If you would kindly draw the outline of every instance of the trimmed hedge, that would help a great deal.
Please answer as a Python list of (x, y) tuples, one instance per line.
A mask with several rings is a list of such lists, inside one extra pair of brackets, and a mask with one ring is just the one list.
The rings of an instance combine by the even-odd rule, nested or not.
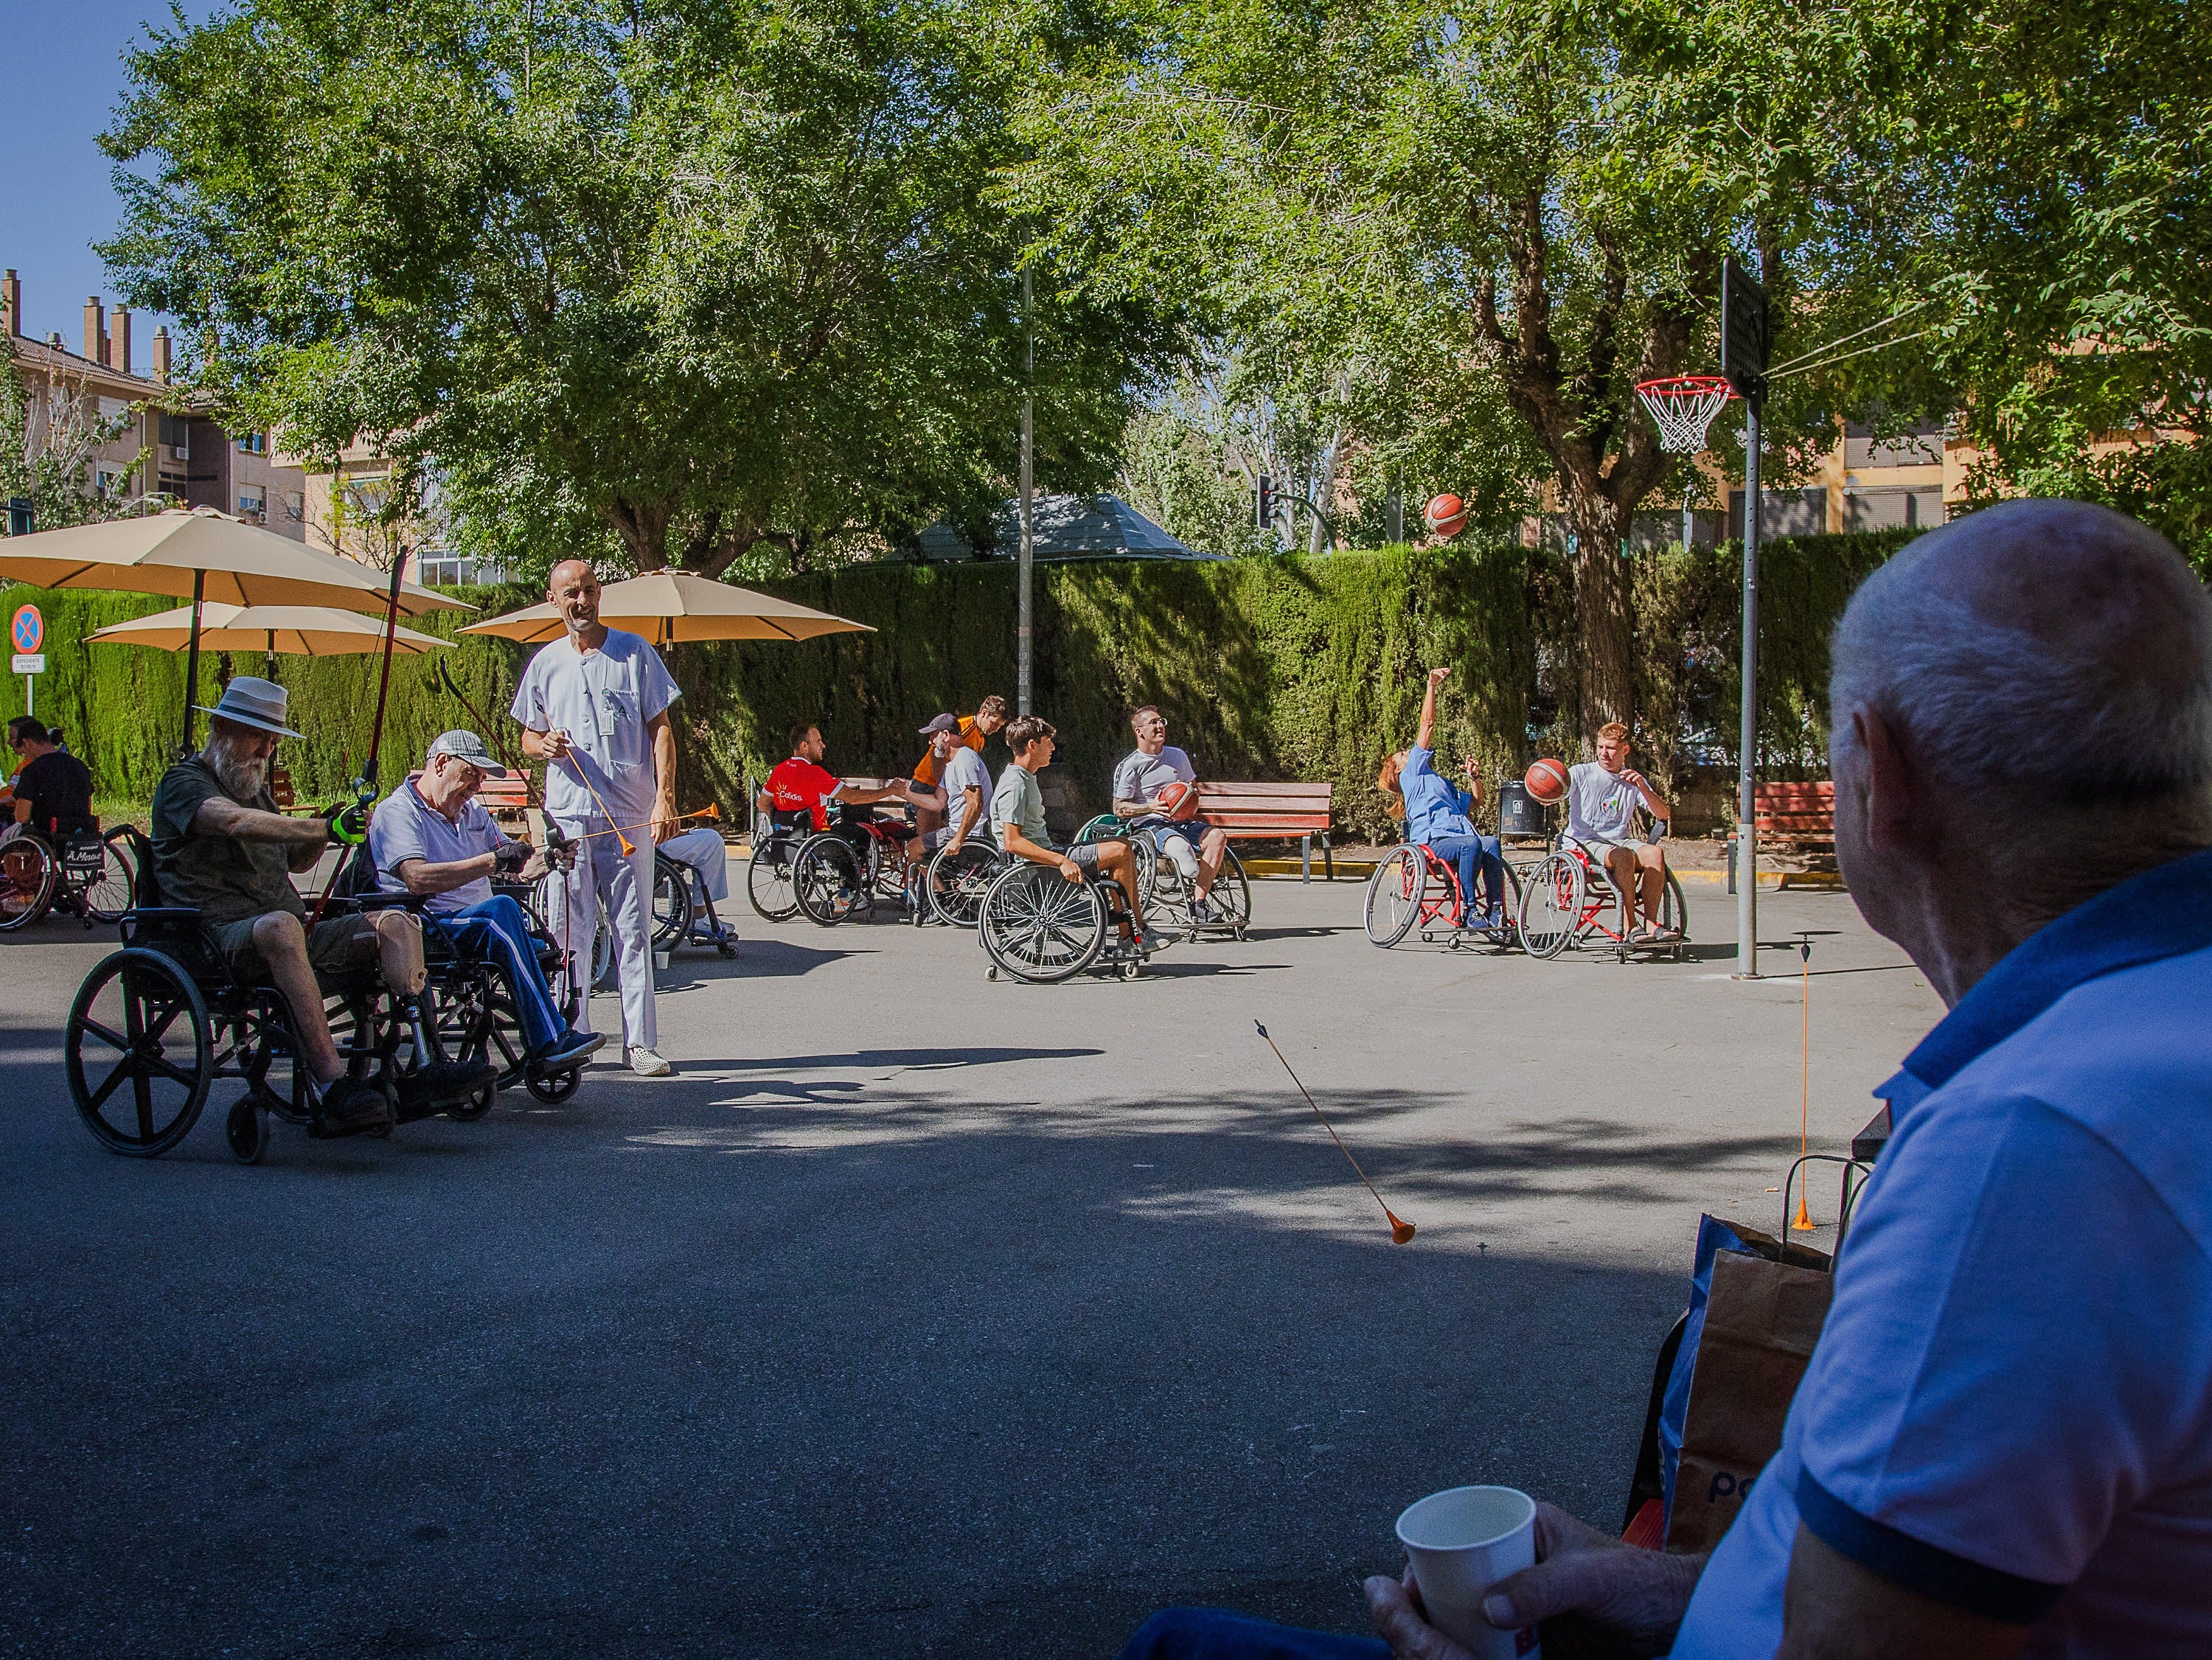
[[(1551, 712), (1574, 706), (1565, 567), (1557, 556), (1499, 542), (1216, 563), (1121, 561), (1040, 566), (1036, 585), (1036, 706), (1060, 728), (1063, 813), (1082, 815), (1103, 806), (1112, 765), (1128, 748), (1127, 710), (1157, 702), (1204, 777), (1331, 779), (1343, 834), (1388, 839), (1395, 831), (1371, 782), (1385, 753), (1411, 741), (1427, 667), (1452, 666), (1437, 744), (1446, 755), (1474, 754), (1487, 777), (1515, 772), (1538, 752), (1578, 752), (1583, 740)], [(678, 645), (666, 656), (685, 696), (678, 707), (684, 805), (708, 796), (742, 817), (743, 779), (782, 755), (786, 725), (802, 718), (823, 726), (834, 767), (860, 774), (904, 772), (923, 747), (915, 730), (939, 709), (971, 710), (988, 692), (1012, 697), (1017, 575), (1010, 561), (951, 566), (861, 565), (772, 584), (779, 595), (872, 625), (878, 632), (806, 642)], [(81, 644), (89, 628), (166, 607), (165, 600), (9, 588), (0, 605), (35, 598), (47, 617), (50, 672), (40, 680), (40, 712), (67, 730), (108, 799), (147, 799), (179, 732), (183, 656)], [(1733, 754), (1738, 591), (1734, 548), (1638, 554), (1637, 580), (1644, 761), (1663, 779), (1680, 768), (1681, 740), (1703, 731)], [(1762, 700), (1768, 766), (1819, 768), (1828, 633), (1851, 588), (1905, 540), (1894, 533), (1784, 540), (1762, 553)], [(303, 801), (342, 792), (365, 754), (375, 697), (375, 657), (276, 660), (305, 742), (285, 754)], [(381, 773), (387, 784), (446, 726), (471, 724), (439, 688), (433, 657), (395, 659)], [(476, 706), (501, 724), (524, 651), (499, 641), (468, 639), (444, 660)], [(232, 672), (267, 673), (258, 653), (204, 657), (201, 702)], [(491, 615), (539, 597), (512, 586), (459, 591)], [(447, 613), (410, 624), (448, 637), (471, 617)]]

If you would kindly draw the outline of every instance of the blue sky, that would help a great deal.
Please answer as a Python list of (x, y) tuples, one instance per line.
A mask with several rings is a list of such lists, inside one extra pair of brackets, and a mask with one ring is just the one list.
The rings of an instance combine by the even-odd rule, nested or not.
[[(9, 97), (0, 100), (0, 265), (15, 268), (24, 285), (26, 331), (40, 337), (57, 329), (72, 350), (82, 347), (82, 306), (89, 294), (113, 303), (112, 287), (89, 244), (112, 233), (119, 209), (110, 180), (110, 164), (94, 141), (109, 119), (124, 85), (122, 55), (132, 40), (143, 39), (145, 19), (167, 20), (167, 0), (0, 0), (0, 31), (9, 45)], [(134, 356), (143, 373), (155, 318), (134, 320)], [(213, 9), (204, 0), (190, 0), (187, 14), (200, 18)]]

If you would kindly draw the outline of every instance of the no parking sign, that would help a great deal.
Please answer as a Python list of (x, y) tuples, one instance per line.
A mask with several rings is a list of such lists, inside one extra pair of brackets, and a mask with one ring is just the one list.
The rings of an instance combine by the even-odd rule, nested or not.
[(21, 654), (38, 653), (43, 639), (43, 621), (41, 615), (34, 605), (24, 604), (15, 612), (10, 627), (15, 652)]

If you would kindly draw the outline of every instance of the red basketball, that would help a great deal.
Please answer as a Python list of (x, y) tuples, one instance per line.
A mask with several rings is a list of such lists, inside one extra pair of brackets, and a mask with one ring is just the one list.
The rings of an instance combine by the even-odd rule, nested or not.
[(1197, 816), (1200, 804), (1199, 791), (1194, 783), (1175, 782), (1167, 785), (1160, 793), (1160, 799), (1164, 803), (1167, 817), (1175, 821), (1187, 821)]
[(1542, 758), (1530, 766), (1524, 778), (1524, 785), (1531, 797), (1545, 804), (1554, 804), (1564, 798), (1569, 785), (1568, 769), (1562, 761), (1553, 758)]
[(1466, 506), (1459, 496), (1450, 494), (1441, 494), (1431, 500), (1424, 510), (1423, 524), (1433, 536), (1447, 540), (1456, 536), (1466, 525), (1468, 516)]

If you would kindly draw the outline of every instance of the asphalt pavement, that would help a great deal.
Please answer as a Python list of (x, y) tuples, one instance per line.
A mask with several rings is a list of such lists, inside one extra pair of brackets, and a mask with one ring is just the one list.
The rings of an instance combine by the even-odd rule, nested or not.
[[(76, 1123), (62, 1075), (61, 1028), (74, 988), (109, 944), (64, 921), (0, 939), (4, 1281), (0, 1281), (0, 1653), (57, 1657), (1108, 1656), (1152, 1609), (1195, 1601), (1359, 1631), (1359, 1578), (1401, 1566), (1390, 1523), (1412, 1499), (1461, 1481), (1508, 1481), (1617, 1527), (1657, 1345), (1681, 1306), (1699, 1211), (1778, 1227), (1783, 1174), (1800, 1145), (1802, 1003), (1810, 987), (1810, 1142), (1838, 1152), (1875, 1107), (1868, 1094), (1941, 1013), (1923, 979), (1835, 893), (1762, 896), (1763, 982), (1732, 982), (1733, 944), (1700, 943), (1684, 964), (1373, 948), (1360, 931), (1358, 884), (1258, 883), (1249, 940), (1173, 948), (1138, 983), (988, 984), (973, 936), (892, 922), (767, 925), (737, 902), (740, 956), (685, 950), (659, 978), (665, 1081), (599, 1070), (561, 1108), (510, 1093), (482, 1123), (420, 1122), (380, 1141), (314, 1142), (281, 1124), (264, 1166), (236, 1166), (222, 1142), (223, 1085), (184, 1145), (151, 1162), (111, 1156)], [(1252, 1027), (1262, 1020), (1395, 1210), (1419, 1228), (1404, 1247)], [(1690, 889), (1693, 937), (1732, 941), (1732, 904), (1710, 883)], [(1813, 1207), (1831, 1238), (1833, 1181), (1822, 1178)]]

